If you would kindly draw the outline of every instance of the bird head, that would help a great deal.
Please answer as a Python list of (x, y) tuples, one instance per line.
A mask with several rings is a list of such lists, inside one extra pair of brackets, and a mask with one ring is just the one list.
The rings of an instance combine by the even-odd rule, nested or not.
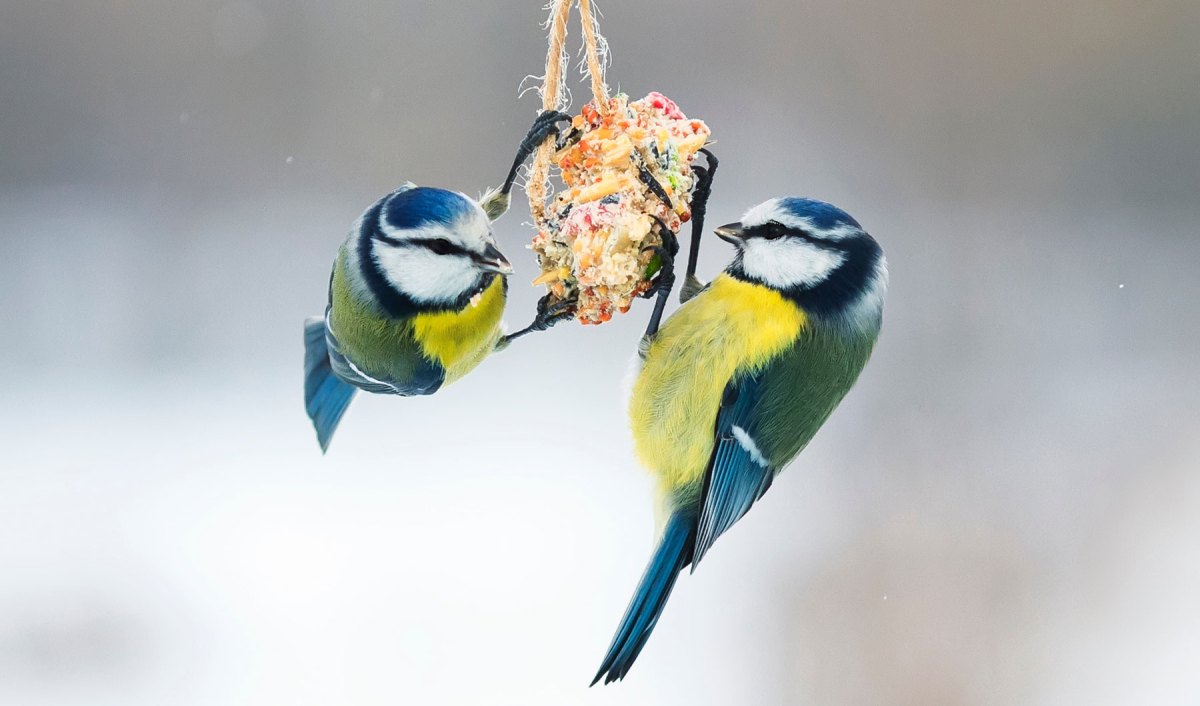
[(887, 282), (886, 262), (880, 246), (849, 214), (833, 205), (813, 199), (790, 197), (768, 200), (748, 210), (739, 221), (716, 229), (716, 235), (738, 247), (737, 257), (726, 271), (732, 276), (769, 287), (794, 300), (809, 312), (828, 315), (879, 313)]
[(488, 218), (478, 203), (461, 193), (430, 187), (413, 187), (399, 190), (382, 201), (376, 214), (369, 211), (365, 218), (376, 218), (376, 224), (364, 223), (364, 230), (369, 229), (371, 254), (389, 285), (415, 301), (435, 305), (450, 303), (461, 299), (464, 293), (477, 289), (488, 275), (508, 275), (513, 267), (495, 245)]

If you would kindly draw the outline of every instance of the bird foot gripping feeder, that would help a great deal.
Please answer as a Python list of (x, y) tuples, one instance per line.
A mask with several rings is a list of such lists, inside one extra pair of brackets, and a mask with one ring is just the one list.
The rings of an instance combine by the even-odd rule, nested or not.
[[(578, 322), (598, 325), (629, 309), (634, 299), (652, 294), (661, 286), (670, 287), (671, 267), (678, 245), (674, 234), (692, 217), (692, 190), (704, 168), (692, 163), (708, 141), (711, 132), (702, 120), (689, 120), (669, 98), (656, 92), (631, 102), (625, 93), (609, 97), (603, 74), (608, 43), (597, 32), (595, 15), (589, 0), (578, 0), (586, 59), (581, 69), (590, 79), (592, 99), (572, 118), (569, 130), (559, 142), (547, 141), (538, 147), (528, 173), (526, 188), (536, 234), (530, 247), (537, 255), (541, 271), (533, 284), (546, 286), (551, 305), (569, 306)], [(566, 108), (564, 70), (569, 62), (564, 47), (569, 9), (576, 0), (554, 0), (550, 6), (548, 55), (540, 89), (544, 111), (558, 112)], [(561, 186), (556, 194), (550, 182), (552, 167)]]

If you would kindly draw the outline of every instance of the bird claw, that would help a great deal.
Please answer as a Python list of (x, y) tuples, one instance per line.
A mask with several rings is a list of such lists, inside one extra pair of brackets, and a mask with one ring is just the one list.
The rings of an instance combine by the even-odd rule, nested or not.
[(661, 266), (655, 281), (649, 290), (656, 300), (643, 337), (651, 340), (657, 335), (667, 299), (675, 283), (674, 259), (679, 247), (678, 241), (675, 235), (659, 217), (652, 216), (657, 225), (662, 244), (642, 249), (655, 252), (660, 256)]
[(639, 178), (659, 200), (671, 210), (674, 210), (674, 205), (670, 197), (662, 185), (644, 164), (638, 164), (638, 174)]
[(577, 301), (573, 299), (564, 299), (553, 301), (551, 294), (546, 294), (537, 302), (537, 312), (534, 324), (540, 330), (545, 330), (563, 321), (574, 317), (577, 309)]
[(560, 111), (552, 110), (539, 113), (526, 135), (519, 144), (516, 155), (502, 186), (494, 193), (489, 192), (488, 204), (485, 208), (489, 218), (493, 220), (508, 209), (508, 197), (519, 170), (532, 153), (549, 138), (554, 137), (556, 146), (565, 144), (572, 139), (578, 139), (578, 130), (573, 130), (564, 137), (557, 124), (564, 121), (571, 123), (574, 118)]
[(563, 111), (553, 110), (543, 110), (536, 117), (530, 132), (539, 129), (545, 129), (545, 126), (564, 121), (568, 122), (572, 122), (572, 117)]
[(526, 327), (516, 332), (504, 336), (496, 346), (496, 350), (502, 350), (508, 347), (514, 340), (531, 333), (545, 331), (564, 320), (575, 316), (577, 305), (576, 299), (569, 299), (553, 301), (552, 295), (548, 293), (539, 299), (536, 308), (536, 312), (533, 322)]
[(706, 165), (692, 165), (695, 178), (692, 191), (691, 212), (691, 236), (685, 281), (680, 293), (681, 302), (687, 301), (700, 291), (703, 287), (695, 276), (708, 201), (710, 196), (713, 179), (720, 162), (708, 148), (702, 147), (698, 152), (706, 157)]
[(565, 133), (557, 127), (559, 122), (566, 122), (569, 126), (573, 120), (571, 116), (561, 111), (549, 110), (539, 114), (531, 127), (526, 140), (531, 149), (540, 145), (553, 135), (555, 139), (555, 151), (560, 150), (573, 139), (577, 140), (580, 133), (575, 129)]
[(678, 239), (675, 233), (671, 231), (664, 221), (660, 218), (656, 216), (651, 216), (658, 226), (659, 234), (664, 246), (669, 249), (672, 259), (677, 255), (680, 247)]
[(662, 244), (643, 248), (641, 252), (651, 252), (658, 255), (661, 261), (661, 267), (652, 286), (640, 295), (644, 298), (653, 298), (664, 286), (668, 292), (673, 287), (675, 281), (674, 266), (674, 261), (680, 246), (675, 233), (670, 230), (662, 219), (656, 216), (651, 216), (657, 225)]
[(582, 137), (582, 131), (577, 128), (573, 128), (565, 134), (560, 133), (555, 145), (555, 151), (557, 152), (562, 150), (579, 142)]
[(649, 288), (639, 295), (643, 298), (649, 299), (654, 297), (664, 288), (668, 291), (673, 288), (675, 282), (674, 267), (674, 255), (666, 248), (662, 246), (653, 246), (642, 249), (642, 252), (653, 252), (659, 256), (662, 264), (657, 276)]

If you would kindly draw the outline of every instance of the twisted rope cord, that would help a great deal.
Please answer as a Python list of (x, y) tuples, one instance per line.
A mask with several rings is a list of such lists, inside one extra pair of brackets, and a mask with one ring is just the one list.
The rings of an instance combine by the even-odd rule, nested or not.
[[(541, 89), (543, 111), (558, 110), (565, 107), (562, 95), (564, 88), (564, 70), (569, 61), (564, 48), (570, 8), (576, 0), (553, 0), (548, 7), (550, 14), (546, 26), (549, 30), (546, 66)], [(585, 46), (586, 64), (594, 100), (598, 110), (603, 113), (608, 111), (608, 97), (601, 56), (606, 41), (598, 33), (596, 20), (590, 0), (578, 0)], [(549, 173), (554, 144), (547, 140), (536, 149), (526, 180), (526, 192), (534, 222), (539, 225), (545, 220), (546, 201), (550, 193)]]
[[(567, 59), (564, 49), (567, 21), (572, 0), (552, 0), (547, 24), (549, 31), (546, 65), (541, 91), (543, 111), (556, 110), (560, 107), (560, 97), (563, 81), (563, 69)], [(545, 142), (537, 148), (527, 176), (526, 191), (530, 206), (530, 211), (536, 223), (544, 221), (545, 201), (549, 190), (548, 175), (553, 144)]]
[(587, 65), (594, 100), (598, 110), (602, 114), (608, 113), (608, 98), (607, 87), (604, 81), (604, 70), (600, 55), (599, 43), (604, 43), (603, 38), (599, 36), (596, 17), (591, 5), (591, 0), (579, 0), (580, 16), (585, 42)]

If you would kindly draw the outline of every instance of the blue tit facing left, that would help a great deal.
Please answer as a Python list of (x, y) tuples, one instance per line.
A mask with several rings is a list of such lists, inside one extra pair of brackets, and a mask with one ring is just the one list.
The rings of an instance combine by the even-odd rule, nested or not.
[(872, 352), (880, 329), (888, 276), (881, 247), (851, 216), (829, 203), (803, 198), (778, 198), (746, 211), (741, 221), (716, 229), (717, 235), (736, 246), (736, 257), (724, 271), (643, 341), (641, 365), (629, 406), (637, 456), (655, 477), (661, 516), (658, 545), (595, 678), (609, 683), (624, 678), (656, 625), (680, 572), (689, 565), (694, 569), (716, 541), (762, 497), (778, 474), (806, 446), (854, 384)]
[(305, 321), (305, 403), (322, 451), (326, 450), (342, 417), (357, 391), (405, 396), (429, 395), (472, 371), (486, 356), (524, 334), (545, 330), (571, 313), (540, 302), (532, 325), (504, 336), (501, 325), (511, 265), (495, 245), (490, 222), (506, 212), (517, 170), (540, 143), (558, 135), (557, 123), (570, 121), (570, 116), (550, 110), (539, 115), (522, 142), (503, 186), (490, 191), (478, 202), (458, 192), (407, 183), (374, 203), (363, 213), (341, 246), (333, 266), (325, 315)]

